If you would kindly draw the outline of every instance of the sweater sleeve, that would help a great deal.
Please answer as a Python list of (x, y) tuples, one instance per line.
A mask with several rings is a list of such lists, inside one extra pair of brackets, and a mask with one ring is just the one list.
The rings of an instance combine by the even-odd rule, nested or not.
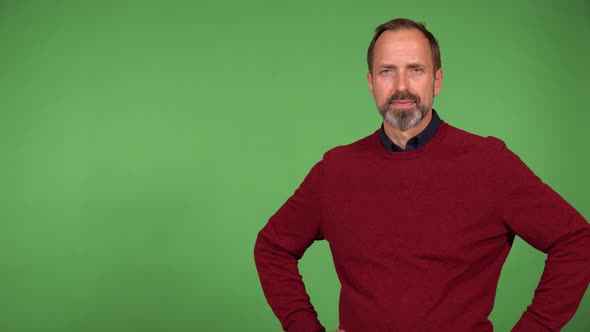
[(296, 191), (287, 201), (270, 219), (265, 227), (259, 232), (254, 249), (254, 254), (256, 265), (263, 290), (267, 300), (273, 311), (280, 321), (284, 330), (291, 332), (316, 332), (325, 330), (317, 318), (317, 314), (311, 303), (298, 269), (298, 261), (303, 255), (307, 248), (315, 241), (323, 238), (320, 227), (320, 201), (322, 182), (322, 163), (320, 160), (313, 168)]
[(532, 301), (512, 330), (517, 332), (546, 331), (558, 331), (573, 317), (590, 282), (590, 225), (578, 212), (553, 190), (539, 179), (523, 162), (502, 143), (500, 158), (494, 171), (500, 198), (498, 207), (509, 229), (535, 248), (547, 254), (544, 270)]

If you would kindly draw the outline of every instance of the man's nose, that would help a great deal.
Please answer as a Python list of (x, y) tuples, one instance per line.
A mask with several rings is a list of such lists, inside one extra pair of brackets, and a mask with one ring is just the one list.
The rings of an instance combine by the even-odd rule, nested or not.
[(395, 87), (397, 91), (405, 91), (409, 90), (409, 86), (408, 77), (405, 73), (401, 72), (396, 76), (396, 85)]

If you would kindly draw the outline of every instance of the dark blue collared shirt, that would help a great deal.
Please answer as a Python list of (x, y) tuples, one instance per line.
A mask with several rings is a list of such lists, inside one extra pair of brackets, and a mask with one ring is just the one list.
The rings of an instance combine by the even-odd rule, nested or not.
[(381, 126), (380, 135), (380, 142), (382, 146), (386, 149), (390, 151), (397, 152), (401, 152), (415, 150), (420, 148), (428, 143), (434, 136), (439, 127), (441, 122), (440, 118), (434, 109), (432, 109), (432, 118), (430, 122), (424, 130), (417, 135), (408, 140), (405, 150), (395, 144), (386, 134), (383, 125)]

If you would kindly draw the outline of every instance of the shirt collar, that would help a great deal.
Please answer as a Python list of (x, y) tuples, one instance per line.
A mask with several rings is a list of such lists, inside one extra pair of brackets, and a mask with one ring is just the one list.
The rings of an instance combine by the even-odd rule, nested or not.
[(432, 108), (432, 116), (431, 120), (425, 129), (417, 135), (409, 139), (406, 145), (406, 149), (405, 150), (395, 144), (386, 134), (383, 125), (381, 126), (380, 133), (380, 142), (382, 146), (386, 149), (390, 151), (397, 152), (401, 152), (415, 150), (420, 148), (427, 144), (434, 136), (440, 125), (441, 120), (436, 111)]

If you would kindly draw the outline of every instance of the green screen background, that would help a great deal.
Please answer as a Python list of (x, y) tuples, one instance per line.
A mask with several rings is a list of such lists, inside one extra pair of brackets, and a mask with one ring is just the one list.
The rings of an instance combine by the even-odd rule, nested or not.
[[(434, 106), (445, 121), (479, 135), (500, 137), (541, 177), (586, 217), (590, 217), (589, 188), (588, 124), (590, 4), (587, 0), (571, 1), (391, 1), (356, 2), (328, 1), (60, 1), (14, 1), (0, 2), (0, 331), (280, 331), (280, 326), (263, 297), (254, 266), (252, 250), (257, 232), (295, 189), (326, 149), (355, 141), (377, 129), (381, 121), (366, 86), (365, 51), (376, 25), (395, 17), (408, 17), (425, 22), (441, 43), (445, 80)], [(530, 302), (542, 270), (545, 256), (517, 238), (502, 274), (491, 318), (497, 331), (508, 331)], [(320, 319), (330, 330), (337, 327), (338, 284), (326, 241), (312, 245), (299, 265)], [(563, 331), (590, 331), (590, 296), (587, 292), (578, 312)]]

